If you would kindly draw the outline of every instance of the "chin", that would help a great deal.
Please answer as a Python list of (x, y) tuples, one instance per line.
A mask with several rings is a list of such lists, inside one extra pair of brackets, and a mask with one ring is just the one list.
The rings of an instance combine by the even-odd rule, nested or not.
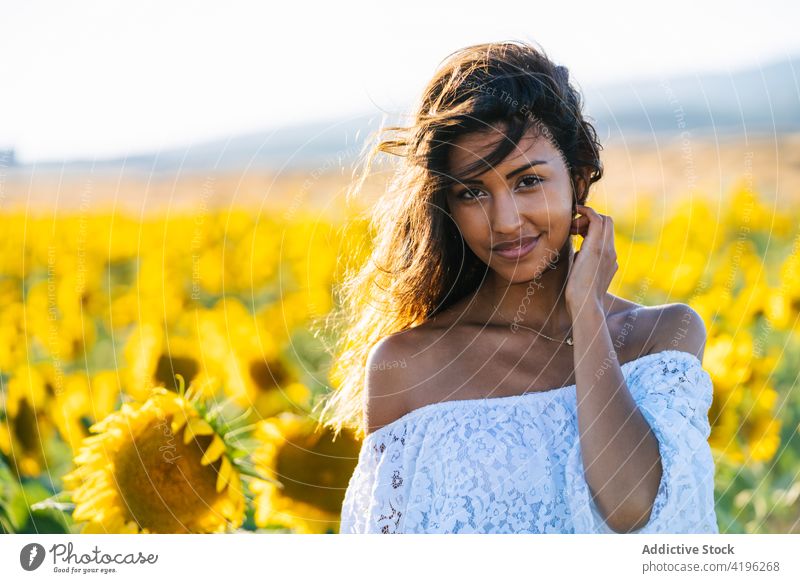
[(539, 277), (547, 268), (544, 257), (537, 253), (532, 253), (527, 257), (521, 258), (515, 262), (507, 260), (499, 259), (490, 264), (490, 268), (498, 277), (511, 283), (521, 283), (534, 280)]
[(517, 284), (535, 281), (541, 277), (542, 271), (531, 268), (532, 269), (525, 269), (517, 268), (516, 271), (512, 269), (493, 270), (498, 278), (506, 281), (510, 284)]

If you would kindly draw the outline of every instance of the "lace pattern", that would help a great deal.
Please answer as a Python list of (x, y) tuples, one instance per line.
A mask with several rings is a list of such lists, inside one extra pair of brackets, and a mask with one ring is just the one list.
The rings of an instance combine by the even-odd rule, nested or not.
[[(424, 406), (367, 435), (345, 495), (341, 516), (340, 533), (615, 533), (607, 526), (594, 502), (584, 476), (577, 422), (576, 389), (575, 385), (549, 391), (506, 397), (448, 401)], [(707, 440), (710, 432), (707, 414), (714, 393), (711, 378), (694, 355), (674, 349), (643, 356), (621, 366), (631, 393), (658, 440), (662, 464), (662, 478), (648, 523), (636, 533), (718, 533), (714, 506), (714, 463)]]

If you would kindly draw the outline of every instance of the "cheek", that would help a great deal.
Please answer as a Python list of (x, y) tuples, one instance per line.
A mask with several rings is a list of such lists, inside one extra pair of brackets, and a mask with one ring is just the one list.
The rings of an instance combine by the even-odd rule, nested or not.
[(489, 221), (484, 211), (477, 206), (474, 208), (463, 208), (459, 209), (451, 215), (456, 228), (464, 243), (468, 247), (479, 257), (484, 257), (485, 253), (484, 248), (487, 241), (491, 239)]
[(467, 239), (477, 236), (488, 227), (488, 219), (483, 209), (476, 205), (468, 206), (456, 206), (451, 214), (452, 219), (460, 233)]
[(556, 189), (550, 189), (528, 207), (530, 210), (529, 216), (535, 221), (543, 225), (548, 225), (550, 229), (557, 229), (563, 224), (569, 224), (573, 217), (572, 206), (572, 199), (567, 196), (562, 192)]

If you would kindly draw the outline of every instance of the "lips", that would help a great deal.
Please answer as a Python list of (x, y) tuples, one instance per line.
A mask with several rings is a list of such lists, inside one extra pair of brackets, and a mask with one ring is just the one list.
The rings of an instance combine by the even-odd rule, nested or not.
[(497, 251), (506, 250), (517, 249), (528, 244), (532, 241), (538, 239), (538, 237), (526, 236), (516, 240), (516, 241), (497, 244), (498, 245), (493, 246), (493, 250)]
[(535, 237), (524, 237), (515, 242), (499, 244), (492, 248), (493, 253), (503, 258), (510, 259), (518, 259), (526, 255), (534, 249), (539, 240), (539, 236)]

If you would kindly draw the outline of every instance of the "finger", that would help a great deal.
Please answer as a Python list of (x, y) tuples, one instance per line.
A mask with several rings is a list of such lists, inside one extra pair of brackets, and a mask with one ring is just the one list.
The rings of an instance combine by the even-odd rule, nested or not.
[(598, 222), (601, 226), (601, 232), (602, 230), (602, 224), (604, 224), (607, 219), (610, 219), (610, 216), (599, 213), (594, 209), (590, 207), (583, 205), (576, 205), (577, 208), (582, 216), (586, 218), (590, 222)]
[(576, 205), (576, 210), (581, 216), (573, 220), (580, 220), (584, 221), (587, 225), (594, 221), (600, 221), (600, 215), (593, 209), (584, 205)]
[(590, 220), (590, 217), (586, 215), (576, 217), (571, 220), (588, 224)]
[(585, 236), (588, 231), (589, 224), (588, 221), (577, 222), (572, 224), (570, 228), (570, 234), (579, 234)]
[(603, 230), (604, 240), (607, 244), (613, 248), (614, 240), (614, 225), (613, 220), (611, 216), (601, 215), (603, 218)]
[(590, 207), (577, 204), (576, 208), (588, 221), (587, 233), (583, 237), (591, 237), (600, 241), (604, 241), (604, 222), (603, 217), (606, 215), (601, 215)]
[(571, 230), (576, 232), (584, 230), (588, 227), (590, 220), (588, 217), (582, 216), (572, 220), (570, 228)]

